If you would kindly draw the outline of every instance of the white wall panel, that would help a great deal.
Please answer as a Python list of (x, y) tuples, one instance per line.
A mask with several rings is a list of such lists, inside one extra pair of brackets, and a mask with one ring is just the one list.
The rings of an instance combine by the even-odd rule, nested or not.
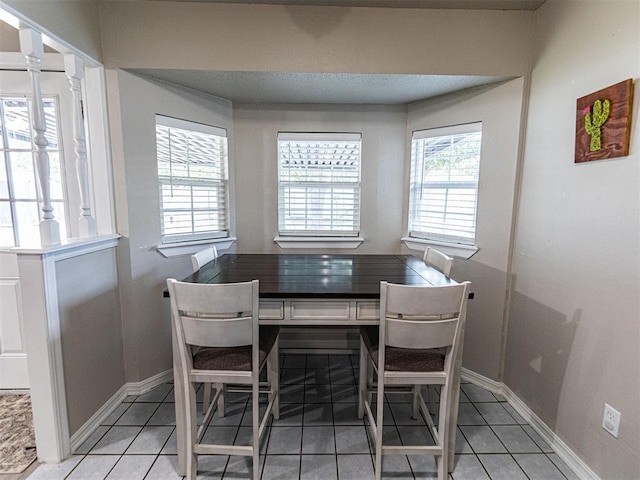
[(22, 328), (22, 316), (20, 282), (17, 278), (0, 278), (0, 389), (23, 389), (29, 387), (29, 382), (26, 349), (24, 342)]

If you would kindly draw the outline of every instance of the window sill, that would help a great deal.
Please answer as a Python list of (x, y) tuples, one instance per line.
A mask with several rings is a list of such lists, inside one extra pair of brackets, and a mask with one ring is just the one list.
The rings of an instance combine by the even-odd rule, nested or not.
[(156, 247), (156, 250), (166, 258), (171, 258), (175, 257), (191, 255), (204, 248), (210, 245), (215, 245), (219, 252), (228, 249), (238, 239), (235, 237), (227, 237), (220, 239), (214, 239), (184, 242), (177, 242), (173, 244), (161, 244)]
[(478, 247), (474, 245), (466, 245), (449, 243), (415, 238), (413, 237), (403, 237), (401, 240), (409, 249), (424, 252), (427, 247), (433, 247), (446, 254), (455, 258), (464, 259), (469, 259), (479, 251)]
[(21, 255), (54, 255), (61, 258), (72, 257), (117, 246), (120, 236), (118, 233), (84, 238), (72, 238), (65, 241), (58, 245), (42, 247), (14, 247), (0, 248), (0, 253), (15, 253)]
[(274, 239), (274, 241), (280, 248), (297, 249), (354, 249), (358, 247), (364, 242), (364, 238), (360, 237), (283, 237), (279, 236)]

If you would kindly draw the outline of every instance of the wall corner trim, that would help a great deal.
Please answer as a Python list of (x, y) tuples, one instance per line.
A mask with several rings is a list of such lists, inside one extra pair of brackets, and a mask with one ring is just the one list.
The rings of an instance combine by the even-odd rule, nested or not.
[(138, 382), (129, 382), (125, 384), (81, 427), (71, 436), (70, 441), (71, 452), (74, 453), (90, 436), (102, 423), (124, 400), (128, 395), (140, 395), (160, 385), (168, 382), (173, 379), (173, 371), (170, 369), (142, 381)]
[(70, 437), (70, 448), (73, 455), (76, 451), (116, 408), (127, 396), (127, 385), (123, 385), (97, 412)]

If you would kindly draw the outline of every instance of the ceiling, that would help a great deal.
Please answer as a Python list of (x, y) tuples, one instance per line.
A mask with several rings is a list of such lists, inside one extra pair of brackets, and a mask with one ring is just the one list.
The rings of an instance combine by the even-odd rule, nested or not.
[[(474, 87), (496, 83), (507, 80), (512, 77), (489, 76), (401, 75), (377, 74), (329, 74), (307, 73), (211, 71), (136, 69), (131, 72), (161, 80), (240, 103), (373, 104), (404, 104)], [(260, 3), (264, 4), (369, 7), (468, 9), (536, 10), (545, 0), (145, 0), (150, 1), (189, 1), (219, 3)], [(5, 51), (19, 50), (18, 32), (0, 21), (0, 37), (3, 41)]]
[(148, 70), (140, 69), (133, 72), (165, 81), (237, 102), (246, 103), (367, 104), (404, 104), (473, 87), (504, 81), (512, 77), (482, 76), (402, 75), (372, 74), (338, 74), (259, 72), (202, 71), (182, 70)]

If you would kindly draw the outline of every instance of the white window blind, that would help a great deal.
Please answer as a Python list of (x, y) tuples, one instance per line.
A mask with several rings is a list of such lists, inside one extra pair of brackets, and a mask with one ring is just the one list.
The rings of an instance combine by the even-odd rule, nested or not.
[(279, 191), (278, 195), (279, 235), (306, 236), (358, 236), (360, 226), (360, 178), (361, 134), (333, 133), (282, 133), (278, 134), (278, 172)]
[(226, 237), (228, 236), (228, 156), (226, 130), (220, 128), (156, 115), (156, 136), (161, 215), (161, 233), (163, 243)]
[(482, 123), (468, 124), (414, 132), (412, 140), (409, 218), (409, 235), (413, 237), (446, 242), (473, 245), (475, 240), (478, 180), (479, 176), (482, 128)]

